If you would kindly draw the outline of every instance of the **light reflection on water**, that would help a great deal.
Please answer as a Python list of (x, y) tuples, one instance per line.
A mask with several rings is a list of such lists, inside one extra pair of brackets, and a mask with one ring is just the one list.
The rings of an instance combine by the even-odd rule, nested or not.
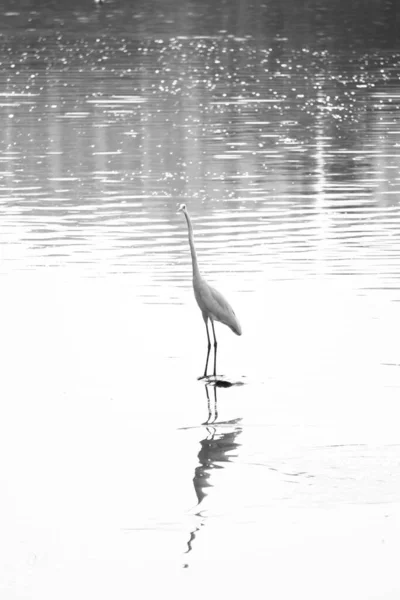
[[(38, 564), (54, 585), (60, 565), (66, 580), (97, 581), (97, 597), (115, 596), (115, 578), (132, 592), (129, 573), (139, 565), (160, 571), (162, 561), (197, 574), (206, 560), (209, 568), (240, 551), (245, 574), (263, 557), (277, 574), (307, 566), (298, 554), (315, 557), (311, 537), (347, 577), (346, 560), (359, 553), (382, 574), (375, 588), (394, 579), (384, 571), (397, 554), (399, 486), (397, 433), (400, 223), (398, 174), (400, 122), (399, 54), (390, 42), (388, 12), (373, 15), (374, 30), (357, 22), (350, 46), (333, 14), (317, 28), (309, 11), (286, 14), (287, 31), (279, 27), (281, 10), (274, 2), (264, 31), (245, 1), (240, 19), (195, 2), (178, 28), (174, 8), (158, 5), (152, 17), (146, 4), (136, 6), (134, 36), (125, 28), (131, 7), (110, 2), (106, 7), (47, 7), (43, 13), (11, 7), (1, 25), (2, 72), (0, 82), (0, 274), (3, 282), (0, 309), (3, 414), (0, 439), (4, 456), (14, 457), (4, 468), (6, 511), (17, 512), (17, 529), (24, 545), (1, 551), (11, 579), (28, 581), (29, 598), (52, 598), (51, 587), (27, 574), (26, 564)], [(218, 327), (220, 373), (247, 383), (222, 390), (195, 381), (203, 366), (206, 348), (204, 326), (190, 290), (191, 267), (185, 223), (175, 206), (185, 200), (192, 216), (201, 267), (208, 280), (227, 294), (243, 324), (241, 339)], [(118, 563), (111, 583), (97, 566)], [(271, 575), (270, 589), (274, 598), (280, 582)], [(376, 547), (382, 537), (388, 544), (378, 557)], [(385, 50), (380, 49), (379, 32), (384, 29)], [(324, 46), (314, 35), (316, 29), (326, 37)]]
[[(267, 266), (312, 276), (317, 268), (324, 273), (372, 276), (371, 286), (390, 285), (396, 272), (399, 179), (397, 175), (399, 121), (396, 88), (385, 81), (385, 56), (373, 59), (380, 69), (366, 68), (366, 57), (350, 60), (343, 72), (343, 63), (325, 62), (326, 56), (295, 51), (279, 67), (290, 72), (290, 83), (280, 77), (254, 53), (249, 39), (244, 54), (262, 67), (255, 75), (246, 64), (222, 63), (215, 56), (242, 51), (241, 42), (222, 37), (217, 39), (150, 41), (126, 53), (126, 62), (133, 56), (148, 74), (148, 79), (134, 71), (128, 78), (120, 78), (121, 65), (111, 65), (102, 76), (75, 68), (34, 72), (34, 81), (22, 87), (27, 78), (26, 67), (12, 78), (4, 92), (1, 202), (5, 213), (2, 222), (2, 271), (53, 266), (74, 266), (84, 274), (141, 273), (151, 268), (156, 279), (176, 278), (176, 264), (182, 255), (185, 235), (174, 214), (177, 201), (186, 198), (198, 223), (199, 248), (214, 261), (206, 267), (217, 272), (229, 268), (229, 259), (251, 271), (262, 271)], [(227, 85), (231, 78), (239, 80), (242, 71), (247, 73), (248, 85), (239, 91)], [(209, 70), (200, 72), (198, 52), (213, 56)], [(178, 73), (171, 68), (182, 51), (187, 58)], [(393, 69), (393, 56), (387, 56), (387, 67)], [(354, 79), (361, 68), (363, 85)], [(290, 64), (295, 60), (297, 69), (294, 74)], [(222, 246), (231, 252), (220, 255)], [(213, 100), (221, 95), (230, 100)]]

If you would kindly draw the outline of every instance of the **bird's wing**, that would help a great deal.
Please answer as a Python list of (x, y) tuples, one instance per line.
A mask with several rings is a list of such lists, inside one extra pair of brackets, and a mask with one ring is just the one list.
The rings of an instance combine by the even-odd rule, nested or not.
[(232, 308), (229, 303), (219, 291), (212, 287), (208, 286), (210, 294), (210, 304), (209, 308), (210, 314), (214, 319), (230, 327), (237, 335), (241, 335), (241, 326)]

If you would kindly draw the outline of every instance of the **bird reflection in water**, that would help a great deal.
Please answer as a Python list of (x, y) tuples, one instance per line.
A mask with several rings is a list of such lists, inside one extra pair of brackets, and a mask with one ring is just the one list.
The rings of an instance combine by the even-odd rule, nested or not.
[[(200, 450), (197, 456), (198, 462), (194, 472), (193, 484), (197, 499), (196, 511), (195, 515), (199, 524), (190, 532), (185, 555), (189, 554), (193, 548), (193, 544), (200, 529), (206, 525), (207, 517), (200, 508), (204, 498), (208, 495), (206, 490), (214, 485), (211, 482), (213, 470), (224, 468), (237, 457), (236, 451), (240, 445), (237, 441), (237, 436), (242, 432), (241, 418), (225, 421), (218, 421), (218, 407), (217, 388), (222, 387), (231, 387), (232, 385), (225, 382), (215, 381), (211, 386), (209, 382), (204, 386), (207, 398), (208, 418), (203, 424), (207, 433), (206, 437), (200, 441)], [(184, 563), (184, 568), (189, 567), (188, 563)]]

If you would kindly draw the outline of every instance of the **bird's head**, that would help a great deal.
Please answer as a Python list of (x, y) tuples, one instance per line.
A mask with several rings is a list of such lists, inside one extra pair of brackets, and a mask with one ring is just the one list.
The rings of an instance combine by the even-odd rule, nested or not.
[(186, 204), (180, 204), (178, 208), (177, 212), (184, 212), (185, 214), (186, 210)]

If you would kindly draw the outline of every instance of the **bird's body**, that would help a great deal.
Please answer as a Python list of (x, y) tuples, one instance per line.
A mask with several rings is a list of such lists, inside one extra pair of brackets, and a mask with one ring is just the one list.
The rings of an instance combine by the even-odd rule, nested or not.
[(216, 366), (217, 344), (214, 326), (214, 321), (218, 321), (229, 327), (235, 334), (240, 335), (242, 334), (241, 326), (231, 306), (221, 293), (207, 283), (200, 273), (198, 265), (197, 256), (194, 243), (193, 229), (190, 218), (185, 205), (183, 204), (179, 207), (178, 211), (183, 212), (187, 222), (190, 248), (191, 252), (193, 273), (193, 284), (194, 294), (198, 305), (201, 311), (206, 327), (208, 343), (208, 349), (205, 369), (203, 377), (207, 377), (207, 368), (211, 345), (208, 327), (208, 320), (211, 321), (214, 337), (214, 376), (216, 376)]
[(218, 321), (229, 327), (236, 335), (241, 335), (242, 333), (240, 324), (232, 308), (228, 302), (220, 292), (208, 284), (202, 277), (193, 279), (193, 285), (195, 297), (204, 319), (207, 317), (213, 321)]

